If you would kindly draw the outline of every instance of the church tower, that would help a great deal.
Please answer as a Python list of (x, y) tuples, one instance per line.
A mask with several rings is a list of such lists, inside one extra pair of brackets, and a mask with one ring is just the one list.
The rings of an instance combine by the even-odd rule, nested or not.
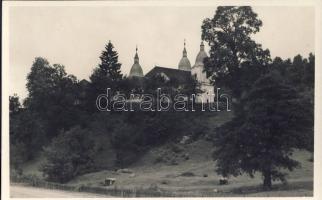
[(210, 81), (207, 77), (206, 73), (204, 70), (204, 59), (208, 57), (207, 53), (205, 52), (203, 40), (200, 45), (200, 50), (196, 58), (196, 60), (194, 65), (192, 68), (191, 73), (194, 78), (200, 83), (200, 88), (202, 91), (202, 93), (198, 94), (196, 97), (196, 102), (199, 102), (210, 103), (214, 102), (214, 87), (210, 82)]
[(191, 71), (191, 65), (189, 59), (187, 57), (186, 45), (186, 43), (184, 39), (184, 44), (183, 55), (178, 65), (178, 69), (181, 70), (187, 71)]
[(200, 50), (196, 58), (194, 66), (192, 68), (192, 74), (196, 79), (199, 82), (209, 82), (208, 78), (207, 80), (206, 72), (204, 72), (204, 62), (203, 64), (204, 59), (208, 57), (208, 56), (204, 49), (204, 45), (203, 40), (200, 45)]
[(130, 72), (129, 77), (143, 77), (143, 71), (139, 63), (138, 50), (137, 46), (136, 48), (136, 51), (134, 59), (134, 63), (131, 68)]

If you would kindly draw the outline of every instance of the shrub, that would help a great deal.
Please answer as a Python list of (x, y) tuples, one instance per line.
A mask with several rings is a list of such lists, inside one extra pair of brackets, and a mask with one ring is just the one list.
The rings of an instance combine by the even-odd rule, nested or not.
[(58, 182), (63, 183), (68, 181), (75, 176), (84, 173), (88, 171), (94, 167), (93, 158), (95, 153), (94, 144), (92, 140), (90, 139), (88, 131), (80, 128), (81, 127), (76, 127), (66, 132), (62, 132), (60, 135), (53, 139), (52, 143), (43, 151), (45, 151), (46, 163), (41, 166), (41, 169), (45, 177), (50, 181)]
[(22, 175), (23, 173), (22, 167), (21, 167), (23, 162), (27, 160), (26, 157), (26, 146), (22, 143), (18, 142), (20, 143), (12, 144), (10, 144), (10, 166), (11, 174), (13, 174)]
[(163, 156), (164, 155), (158, 155), (154, 161), (154, 163), (160, 163), (164, 161)]
[(23, 110), (13, 115), (12, 113), (10, 116), (10, 155), (13, 159), (11, 160), (11, 164), (17, 164), (16, 161), (17, 156), (23, 162), (33, 159), (36, 154), (40, 151), (42, 146), (46, 141), (46, 134), (44, 126), (44, 121), (37, 115), (29, 111)]
[(179, 153), (183, 151), (184, 150), (183, 147), (182, 147), (177, 144), (171, 143), (170, 147), (173, 152), (175, 153)]
[(173, 159), (170, 161), (170, 165), (178, 165), (179, 164), (177, 160)]
[(161, 184), (168, 185), (170, 183), (169, 180), (163, 180), (162, 179)]
[(192, 172), (184, 172), (180, 175), (182, 176), (191, 177), (196, 175)]

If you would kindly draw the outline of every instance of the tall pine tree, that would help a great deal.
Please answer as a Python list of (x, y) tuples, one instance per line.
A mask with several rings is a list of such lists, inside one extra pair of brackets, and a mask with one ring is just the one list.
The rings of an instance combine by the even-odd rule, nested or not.
[(118, 81), (122, 79), (122, 76), (120, 68), (121, 68), (121, 63), (118, 62), (118, 54), (114, 49), (114, 47), (110, 40), (106, 46), (105, 45), (105, 50), (102, 52), (100, 57), (101, 63), (99, 64), (99, 68), (103, 75), (107, 76), (113, 81)]
[(110, 40), (102, 52), (100, 57), (101, 63), (94, 70), (90, 78), (91, 82), (90, 86), (87, 91), (87, 101), (86, 106), (90, 112), (97, 111), (96, 104), (96, 99), (98, 95), (102, 94), (106, 94), (107, 88), (110, 88), (110, 96), (120, 90), (121, 83), (123, 76), (120, 70), (122, 64), (118, 62), (118, 54)]

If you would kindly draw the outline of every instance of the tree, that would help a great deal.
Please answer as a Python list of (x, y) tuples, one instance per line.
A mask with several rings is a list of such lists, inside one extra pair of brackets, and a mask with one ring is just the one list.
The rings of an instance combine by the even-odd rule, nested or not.
[(285, 174), (281, 172), (281, 168), (292, 170), (300, 164), (291, 158), (292, 153), (294, 148), (305, 148), (309, 138), (310, 130), (313, 125), (313, 118), (303, 113), (309, 112), (310, 108), (306, 107), (307, 103), (299, 97), (295, 89), (283, 82), (283, 78), (277, 72), (271, 72), (257, 80), (248, 94), (243, 98), (239, 108), (236, 112), (234, 119), (221, 127), (215, 135), (215, 145), (214, 158), (217, 162), (217, 166), (216, 171), (225, 176), (233, 175), (237, 176), (243, 173), (246, 173), (253, 177), (255, 172), (259, 172), (264, 176), (263, 185), (265, 189), (270, 189), (272, 185), (272, 180), (278, 180), (285, 181)]
[(303, 80), (302, 82), (304, 75), (304, 71), (307, 64), (307, 59), (302, 59), (304, 58), (300, 55), (296, 55), (293, 59), (292, 65), (291, 66), (288, 71), (290, 80), (293, 84), (297, 86), (297, 88), (302, 88), (303, 86)]
[[(208, 75), (215, 81), (217, 86), (225, 86), (231, 89), (236, 98), (238, 98), (246, 88), (241, 88), (242, 85), (250, 85), (241, 83), (249, 81), (251, 85), (255, 81), (258, 76), (265, 72), (265, 68), (270, 60), (270, 54), (268, 49), (263, 50), (260, 44), (256, 43), (251, 36), (259, 31), (262, 25), (262, 21), (258, 17), (251, 7), (247, 6), (238, 7), (230, 6), (218, 6), (215, 16), (211, 19), (207, 18), (203, 21), (202, 28), (202, 39), (208, 42), (210, 49), (210, 56), (204, 60), (205, 65), (205, 69)], [(246, 68), (251, 66), (258, 69), (252, 71), (252, 73), (243, 73), (244, 75), (240, 77), (240, 72), (241, 68)], [(249, 74), (251, 78), (248, 77)]]
[(280, 76), (289, 77), (289, 72), (288, 74), (289, 69), (292, 65), (292, 63), (290, 59), (285, 60), (281, 60), (283, 59), (279, 57), (275, 57), (273, 60), (273, 61), (270, 66), (271, 69), (273, 70), (277, 70), (282, 75)]
[(46, 163), (42, 165), (41, 169), (44, 175), (48, 180), (62, 183), (66, 182), (75, 176), (86, 172), (94, 167), (94, 163), (93, 158), (96, 151), (94, 147), (94, 142), (90, 137), (88, 131), (77, 126), (73, 128), (66, 132), (63, 132), (53, 139), (50, 145), (44, 149), (46, 161)]
[(18, 98), (17, 94), (12, 95), (14, 96), (9, 96), (9, 110), (11, 114), (13, 114), (18, 113), (21, 108), (21, 103), (20, 105), (19, 96)]
[(311, 53), (310, 52), (308, 59), (308, 63), (306, 67), (305, 66), (304, 74), (305, 72), (304, 77), (304, 83), (306, 86), (307, 87), (315, 89), (314, 88), (314, 83), (315, 67), (315, 55)]
[(78, 94), (77, 80), (75, 76), (66, 73), (63, 65), (57, 64), (51, 66), (47, 60), (38, 56), (32, 65), (31, 70), (27, 77), (27, 88), (29, 93), (27, 98), (24, 103), (26, 109), (37, 114), (42, 120), (46, 122), (46, 131), (49, 137), (55, 136), (60, 129), (68, 129), (72, 126), (75, 125), (79, 116), (75, 104)]
[(297, 86), (298, 90), (302, 92), (302, 91), (310, 89), (314, 89), (314, 74), (315, 56), (311, 53), (310, 53), (308, 58), (304, 58), (300, 55), (298, 55), (293, 58), (293, 62), (291, 68), (290, 66), (288, 71), (291, 83)]
[(304, 58), (300, 54), (296, 55), (293, 59), (293, 61), (290, 60), (292, 59), (283, 60), (279, 57), (274, 58), (273, 62), (270, 64), (270, 68), (273, 69), (278, 70), (281, 74), (283, 76), (289, 81), (289, 83), (293, 85), (300, 93), (304, 93), (311, 90), (314, 90), (314, 81), (315, 61), (315, 57), (311, 52), (308, 57), (309, 58)]
[(41, 150), (42, 146), (47, 141), (45, 129), (46, 123), (38, 116), (34, 113), (28, 110), (23, 110), (16, 114), (10, 116), (10, 145), (11, 155), (15, 155), (20, 158), (23, 162), (32, 159), (39, 150)]
[(121, 65), (118, 61), (118, 54), (114, 49), (114, 47), (110, 40), (107, 45), (106, 44), (105, 49), (101, 54), (100, 58), (101, 62), (99, 65), (100, 73), (101, 71), (102, 75), (107, 76), (113, 81), (117, 81), (121, 80), (123, 76), (120, 71)]
[(24, 144), (25, 143), (16, 143), (14, 144), (10, 143), (10, 172), (13, 176), (16, 175), (22, 175), (23, 173), (23, 167), (22, 169), (23, 164), (26, 160), (26, 155), (28, 150), (26, 148)]
[(100, 58), (101, 62), (98, 67), (94, 69), (92, 74), (90, 77), (91, 83), (87, 91), (87, 106), (91, 112), (97, 110), (95, 106), (95, 102), (98, 95), (106, 92), (106, 88), (111, 88), (110, 95), (114, 94), (115, 92), (120, 90), (120, 87), (123, 76), (120, 71), (121, 65), (118, 61), (118, 53), (114, 49), (113, 45), (110, 40), (109, 43), (105, 46), (105, 50), (101, 54)]

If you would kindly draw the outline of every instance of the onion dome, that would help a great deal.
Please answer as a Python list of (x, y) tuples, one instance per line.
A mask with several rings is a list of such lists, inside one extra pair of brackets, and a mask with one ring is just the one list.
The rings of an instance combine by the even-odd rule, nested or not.
[(185, 46), (186, 44), (184, 40), (184, 45), (183, 56), (180, 61), (178, 66), (179, 70), (191, 71), (191, 65), (189, 59), (187, 57), (187, 52)]
[(208, 57), (208, 56), (204, 49), (204, 45), (203, 40), (200, 45), (200, 50), (196, 58), (195, 65), (201, 65), (205, 64), (203, 62), (206, 57)]
[(134, 59), (134, 63), (131, 68), (130, 72), (129, 77), (137, 76), (138, 77), (143, 77), (143, 71), (139, 63), (139, 59), (137, 51), (138, 51), (138, 49), (136, 46), (136, 53)]

